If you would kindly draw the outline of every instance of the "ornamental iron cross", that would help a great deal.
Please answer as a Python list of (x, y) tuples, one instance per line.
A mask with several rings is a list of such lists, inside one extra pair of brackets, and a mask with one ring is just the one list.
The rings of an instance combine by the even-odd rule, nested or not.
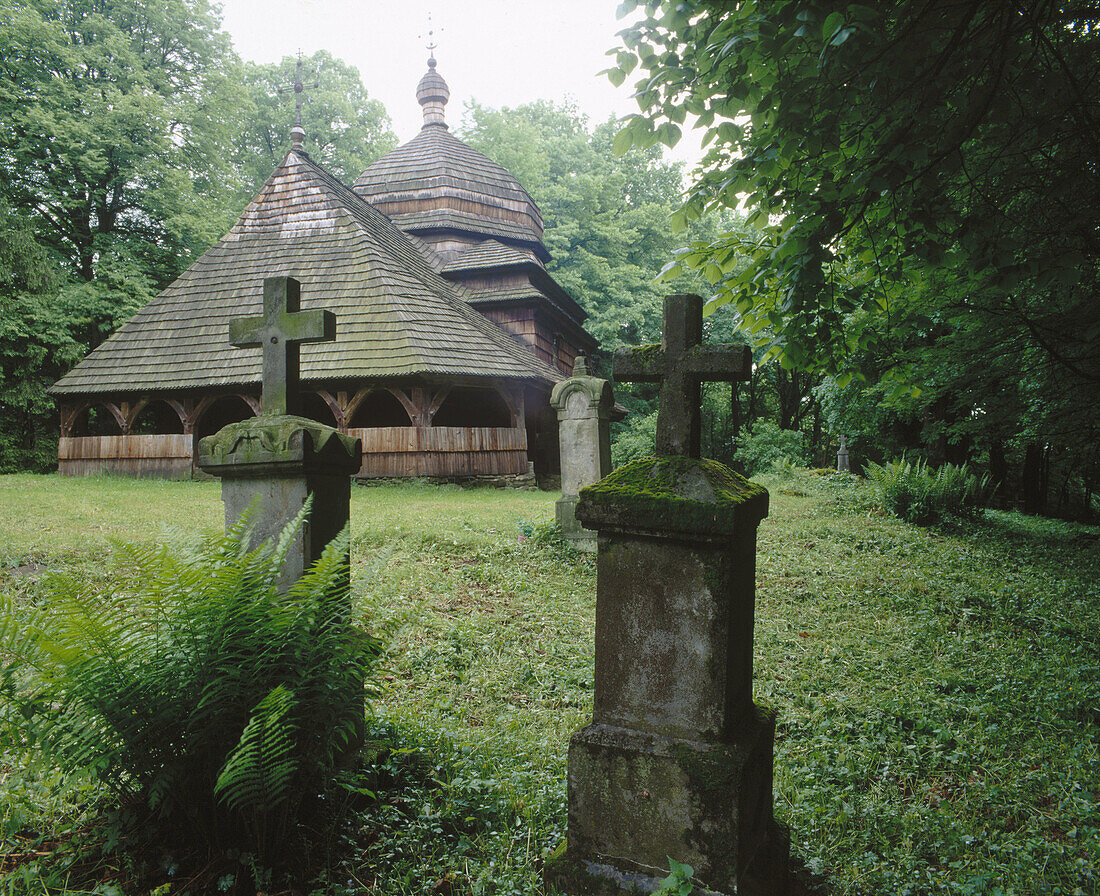
[(294, 85), (277, 88), (278, 95), (282, 95), (291, 91), (295, 94), (296, 116), (296, 126), (301, 127), (302, 123), (301, 119), (302, 95), (305, 90), (319, 88), (319, 80), (315, 80), (313, 84), (304, 84), (302, 79), (303, 63), (301, 50), (298, 50)]
[(237, 347), (262, 347), (262, 416), (294, 415), (300, 413), (301, 407), (299, 388), (300, 374), (300, 343), (333, 341), (336, 337), (336, 318), (331, 312), (323, 310), (300, 312), (300, 282), (287, 276), (264, 279), (264, 316), (240, 318), (230, 321), (229, 334), (230, 342)]
[(659, 403), (655, 452), (659, 456), (684, 456), (698, 458), (701, 452), (700, 385), (703, 381), (736, 382), (751, 378), (751, 352), (746, 345), (726, 344), (702, 345), (702, 317), (703, 299), (695, 295), (675, 295), (664, 298), (662, 345), (617, 349), (613, 359), (613, 372), (616, 379), (625, 382), (660, 382)]

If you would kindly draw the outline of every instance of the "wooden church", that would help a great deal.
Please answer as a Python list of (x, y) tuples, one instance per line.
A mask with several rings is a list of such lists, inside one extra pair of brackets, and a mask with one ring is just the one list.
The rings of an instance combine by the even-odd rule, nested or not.
[(178, 477), (193, 476), (197, 439), (261, 411), (260, 352), (233, 348), (227, 339), (230, 319), (261, 313), (264, 277), (292, 276), (301, 282), (301, 308), (330, 310), (337, 318), (337, 341), (301, 346), (303, 413), (363, 439), (362, 477), (520, 477), (554, 473), (557, 463), (557, 424), (548, 400), (553, 385), (571, 370), (575, 356), (595, 348), (583, 325), (585, 313), (547, 272), (539, 208), (510, 173), (450, 134), (443, 113), (450, 93), (432, 58), (417, 91), (425, 122), (419, 135), (370, 166), (350, 188), (325, 171), (304, 152), (301, 124), (292, 129), (292, 148), (230, 231), (157, 297), (52, 387), (61, 409), (60, 472), (69, 476), (103, 472)]

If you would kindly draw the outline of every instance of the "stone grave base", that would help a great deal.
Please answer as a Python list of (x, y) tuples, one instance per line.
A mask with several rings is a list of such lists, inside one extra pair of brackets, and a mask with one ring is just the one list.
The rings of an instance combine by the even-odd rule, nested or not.
[(775, 715), (755, 710), (735, 737), (723, 743), (705, 743), (601, 724), (592, 724), (573, 735), (569, 751), (569, 844), (546, 865), (546, 883), (569, 895), (652, 893), (669, 872), (644, 861), (651, 856), (668, 856), (694, 867), (697, 892), (733, 896), (781, 896), (787, 892), (790, 835), (772, 817), (772, 749)]
[(596, 531), (584, 528), (574, 514), (580, 498), (573, 496), (563, 496), (556, 501), (555, 510), (556, 521), (561, 528), (563, 540), (572, 547), (578, 550), (593, 553), (597, 552), (598, 537)]

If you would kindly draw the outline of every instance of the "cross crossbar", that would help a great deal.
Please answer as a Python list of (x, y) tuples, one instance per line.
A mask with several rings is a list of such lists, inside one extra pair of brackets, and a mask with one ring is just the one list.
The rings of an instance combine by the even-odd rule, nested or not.
[(703, 298), (693, 295), (674, 295), (664, 299), (664, 325), (661, 345), (617, 349), (613, 359), (613, 372), (616, 380), (626, 382), (660, 382), (656, 445), (656, 455), (699, 457), (701, 449), (700, 384), (704, 381), (736, 382), (751, 379), (751, 352), (747, 346), (732, 344), (701, 344)]
[(262, 415), (273, 416), (300, 413), (300, 344), (304, 342), (327, 342), (336, 339), (336, 318), (331, 312), (323, 310), (300, 311), (300, 282), (287, 276), (264, 279), (264, 315), (241, 318), (230, 321), (229, 342), (239, 347), (261, 347), (263, 352), (262, 373)]

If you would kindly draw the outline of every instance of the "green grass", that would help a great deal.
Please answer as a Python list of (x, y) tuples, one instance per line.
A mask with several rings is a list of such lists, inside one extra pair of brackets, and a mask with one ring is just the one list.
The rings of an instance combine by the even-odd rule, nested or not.
[[(772, 515), (760, 526), (755, 693), (778, 709), (775, 798), (778, 815), (791, 826), (794, 851), (839, 894), (1089, 894), (1100, 892), (1100, 584), (1100, 533), (1094, 529), (1000, 513), (955, 528), (919, 529), (883, 515), (855, 477), (799, 475), (770, 481)], [(340, 848), (351, 857), (325, 884), (326, 892), (387, 894), (437, 892), (536, 893), (539, 861), (563, 833), (565, 753), (570, 733), (586, 722), (591, 709), (595, 570), (591, 557), (567, 554), (532, 528), (552, 519), (553, 495), (406, 484), (353, 490), (353, 583), (361, 611), (386, 644), (372, 726), (399, 749), (381, 755), (367, 770), (378, 794), (340, 835)], [(41, 566), (101, 575), (111, 536), (153, 539), (160, 525), (221, 526), (218, 484), (11, 476), (0, 478), (0, 586), (32, 595)], [(28, 852), (32, 839), (85, 823), (86, 789), (69, 796), (47, 771), (9, 767), (3, 776), (5, 852)], [(46, 890), (38, 864), (10, 859), (12, 893)]]

